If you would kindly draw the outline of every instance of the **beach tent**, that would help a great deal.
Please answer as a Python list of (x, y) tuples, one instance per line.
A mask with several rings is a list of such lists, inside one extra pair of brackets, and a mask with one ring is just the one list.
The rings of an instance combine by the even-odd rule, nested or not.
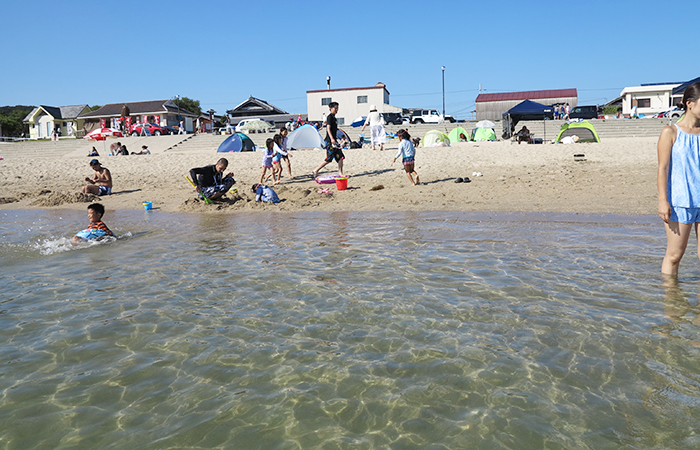
[(464, 134), (465, 137), (468, 142), (470, 139), (470, 133), (466, 131), (463, 127), (455, 127), (448, 135), (448, 137), (451, 143), (456, 142), (460, 142), (460, 134)]
[(336, 139), (338, 140), (347, 139), (349, 143), (351, 140), (348, 134), (343, 130), (339, 128), (337, 131), (336, 135)]
[(307, 124), (298, 128), (288, 135), (287, 146), (290, 149), (317, 148), (325, 148), (325, 141), (321, 136), (316, 128), (311, 125)]
[(503, 138), (506, 139), (510, 138), (514, 133), (517, 123), (522, 120), (553, 120), (553, 107), (528, 100), (524, 100), (524, 101), (515, 106), (502, 115), (503, 117)]
[(255, 151), (255, 145), (253, 141), (244, 133), (236, 132), (224, 140), (218, 147), (217, 152), (232, 152), (251, 151)]
[(473, 141), (494, 141), (497, 139), (494, 130), (491, 128), (476, 128), (474, 131)]
[(422, 147), (450, 146), (450, 140), (446, 134), (438, 130), (429, 130), (424, 136), (422, 140)]
[(591, 123), (586, 120), (575, 122), (568, 122), (563, 124), (558, 134), (555, 142), (560, 143), (563, 137), (575, 135), (579, 137), (579, 142), (600, 142), (600, 139), (595, 129)]

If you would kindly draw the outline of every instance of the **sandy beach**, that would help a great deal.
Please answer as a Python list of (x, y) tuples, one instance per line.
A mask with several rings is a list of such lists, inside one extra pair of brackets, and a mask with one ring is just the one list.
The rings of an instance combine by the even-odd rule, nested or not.
[[(171, 148), (167, 137), (147, 137), (153, 155), (109, 157), (103, 151), (101, 142), (74, 141), (75, 150), (57, 152), (45, 151), (48, 142), (35, 143), (36, 151), (18, 149), (17, 144), (0, 144), (0, 209), (60, 208), (85, 209), (86, 202), (101, 201), (107, 209), (143, 209), (142, 201), (152, 201), (154, 209), (167, 212), (304, 211), (470, 211), (493, 212), (562, 212), (566, 213), (656, 215), (656, 137), (608, 138), (599, 143), (566, 145), (518, 145), (509, 141), (454, 143), (449, 147), (417, 148), (416, 168), (421, 180), (420, 186), (411, 186), (399, 161), (391, 165), (399, 143), (391, 139), (383, 152), (367, 148), (346, 150), (345, 172), (349, 177), (348, 190), (338, 192), (334, 185), (318, 185), (311, 179), (311, 171), (323, 161), (324, 151), (317, 149), (292, 152), (293, 180), (285, 173), (281, 183), (274, 188), (283, 202), (276, 205), (256, 203), (250, 186), (260, 179), (262, 152), (216, 153), (216, 144), (207, 145), (207, 136), (195, 136), (185, 143)], [(207, 205), (196, 199), (194, 191), (185, 178), (190, 168), (213, 164), (222, 156), (228, 158), (239, 191), (214, 205)], [(101, 163), (112, 171), (114, 182), (113, 195), (101, 197), (79, 194), (84, 178), (93, 174), (86, 153), (94, 144), (99, 149)], [(131, 151), (140, 149), (140, 138), (125, 138)], [(337, 173), (337, 164), (331, 163), (321, 173)], [(471, 183), (455, 183), (456, 177), (470, 177)], [(318, 193), (322, 187), (330, 187), (333, 193)], [(584, 158), (574, 158), (574, 154), (584, 154)], [(472, 176), (479, 171), (483, 176)]]

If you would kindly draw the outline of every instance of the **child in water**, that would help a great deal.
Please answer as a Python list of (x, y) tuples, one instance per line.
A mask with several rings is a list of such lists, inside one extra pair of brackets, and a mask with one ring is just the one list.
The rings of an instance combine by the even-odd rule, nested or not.
[(100, 220), (104, 214), (105, 210), (103, 205), (99, 203), (93, 203), (87, 207), (90, 224), (87, 228), (77, 233), (72, 239), (72, 243), (79, 243), (101, 238), (105, 236), (114, 236), (110, 229)]
[[(394, 158), (392, 164), (401, 156), (405, 171), (412, 185), (417, 185), (421, 183), (418, 175), (414, 169), (415, 164), (414, 160), (415, 154), (415, 148), (411, 140), (410, 134), (404, 130), (398, 130), (397, 135), (401, 140), (398, 152)], [(413, 176), (415, 176), (415, 182), (413, 177)]]

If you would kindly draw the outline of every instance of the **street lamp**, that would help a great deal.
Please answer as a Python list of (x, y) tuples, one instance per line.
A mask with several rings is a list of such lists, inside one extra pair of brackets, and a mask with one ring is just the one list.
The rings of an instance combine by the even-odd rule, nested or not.
[(442, 110), (443, 114), (443, 120), (445, 116), (445, 83), (444, 79), (445, 73), (445, 66), (441, 66), (442, 74), (442, 100), (443, 106)]

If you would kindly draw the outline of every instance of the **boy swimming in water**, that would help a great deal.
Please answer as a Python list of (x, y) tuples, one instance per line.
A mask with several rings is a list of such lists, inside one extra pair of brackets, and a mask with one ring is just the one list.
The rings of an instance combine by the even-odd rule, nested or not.
[(103, 205), (99, 203), (92, 203), (87, 207), (90, 224), (87, 228), (77, 233), (72, 239), (72, 243), (79, 243), (96, 239), (106, 236), (114, 236), (110, 229), (100, 220), (104, 214), (105, 210)]

